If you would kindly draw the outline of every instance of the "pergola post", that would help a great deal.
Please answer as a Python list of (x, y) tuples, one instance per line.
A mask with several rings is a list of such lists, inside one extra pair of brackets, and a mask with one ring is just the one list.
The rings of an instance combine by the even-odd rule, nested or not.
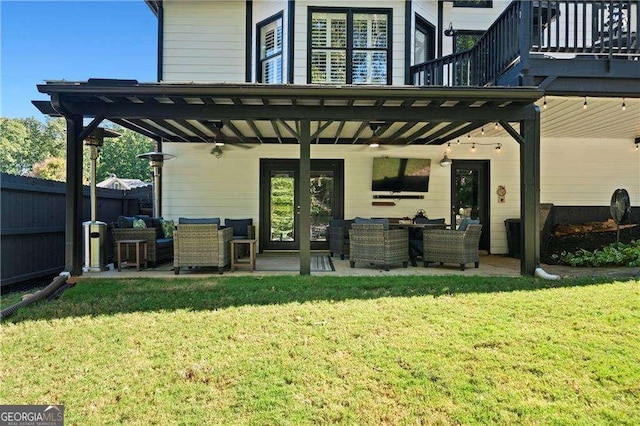
[(521, 274), (527, 276), (533, 276), (540, 262), (540, 216), (539, 212), (540, 200), (540, 109), (534, 104), (530, 104), (525, 109), (525, 118), (521, 124), (521, 131), (524, 141), (520, 145), (521, 208)]
[(310, 145), (311, 140), (310, 121), (306, 119), (300, 122), (299, 143), (300, 149), (299, 186), (298, 190), (299, 196), (299, 205), (297, 206), (298, 224), (297, 234), (300, 242), (299, 252), (300, 256), (300, 275), (310, 275), (311, 269), (311, 252), (310, 236), (311, 214), (311, 200), (309, 184), (310, 182)]
[(81, 134), (83, 130), (83, 115), (71, 115), (66, 117), (66, 149), (67, 153), (66, 182), (66, 213), (65, 236), (65, 270), (73, 276), (78, 276), (82, 274), (83, 258), (82, 230), (83, 208), (83, 193), (82, 174), (83, 168), (82, 141)]

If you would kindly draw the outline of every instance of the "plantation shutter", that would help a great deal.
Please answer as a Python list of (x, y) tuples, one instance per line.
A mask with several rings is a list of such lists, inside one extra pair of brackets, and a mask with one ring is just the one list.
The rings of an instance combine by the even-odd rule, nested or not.
[(282, 28), (282, 19), (276, 19), (260, 28), (261, 46), (260, 58), (261, 66), (261, 82), (266, 83), (283, 83), (283, 60), (282, 55), (283, 51)]

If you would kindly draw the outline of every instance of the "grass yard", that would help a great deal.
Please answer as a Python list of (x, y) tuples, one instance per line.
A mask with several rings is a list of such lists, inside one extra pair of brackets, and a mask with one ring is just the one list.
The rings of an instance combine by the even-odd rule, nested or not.
[(64, 404), (66, 424), (421, 424), (519, 423), (530, 424), (640, 424), (640, 281), (613, 282), (579, 279), (549, 282), (527, 278), (441, 277), (255, 277), (159, 280), (148, 279), (84, 281), (64, 293), (61, 299), (24, 308), (2, 324), (0, 404)]

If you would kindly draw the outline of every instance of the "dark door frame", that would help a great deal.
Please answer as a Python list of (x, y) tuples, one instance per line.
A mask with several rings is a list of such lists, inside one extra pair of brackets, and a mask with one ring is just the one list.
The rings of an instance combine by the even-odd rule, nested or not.
[[(300, 196), (299, 191), (300, 169), (300, 159), (284, 159), (262, 158), (260, 162), (260, 196), (259, 221), (260, 225), (259, 238), (259, 249), (261, 253), (265, 250), (300, 250), (300, 238), (303, 233), (298, 231), (298, 223), (300, 211)], [(281, 242), (277, 248), (270, 248), (270, 227), (267, 220), (270, 210), (270, 172), (278, 168), (294, 172), (294, 203), (295, 207), (294, 226), (296, 237), (293, 242)], [(328, 170), (333, 171), (334, 183), (333, 206), (333, 218), (342, 219), (344, 215), (344, 159), (310, 159), (310, 172)], [(311, 250), (328, 250), (328, 241), (311, 241)]]
[(490, 197), (489, 193), (490, 189), (490, 160), (453, 160), (451, 167), (451, 193), (450, 197), (451, 205), (451, 224), (455, 225), (455, 213), (453, 208), (456, 202), (456, 170), (460, 169), (475, 170), (479, 171), (479, 185), (478, 202), (479, 206), (478, 217), (483, 226), (479, 246), (480, 250), (486, 250), (489, 254), (490, 250)]

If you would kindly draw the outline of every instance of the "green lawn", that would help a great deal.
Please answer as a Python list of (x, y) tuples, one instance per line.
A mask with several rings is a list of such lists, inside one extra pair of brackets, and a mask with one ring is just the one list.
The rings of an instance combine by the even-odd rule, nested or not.
[(438, 277), (255, 277), (158, 280), (97, 280), (81, 282), (56, 301), (39, 303), (23, 309), (2, 324), (0, 404), (64, 404), (67, 424), (302, 424), (335, 423), (360, 424), (476, 423), (573, 424), (640, 424), (640, 281), (611, 282), (592, 280), (536, 281), (528, 278)]

